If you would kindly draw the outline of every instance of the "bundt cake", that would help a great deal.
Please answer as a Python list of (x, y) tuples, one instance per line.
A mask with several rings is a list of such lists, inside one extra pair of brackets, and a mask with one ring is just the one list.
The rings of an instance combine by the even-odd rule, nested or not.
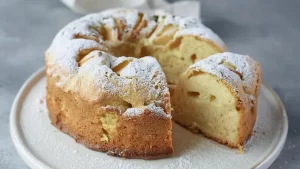
[(256, 120), (257, 101), (261, 80), (261, 72), (259, 64), (248, 56), (240, 55), (227, 52), (213, 55), (192, 65), (183, 73), (179, 77), (178, 85), (174, 87), (171, 97), (174, 110), (172, 113), (173, 120), (195, 133), (200, 132), (210, 138), (234, 148), (239, 148), (243, 146), (250, 135)]
[(108, 154), (130, 158), (140, 158), (149, 159), (166, 157), (173, 154), (171, 131), (171, 114), (170, 96), (167, 84), (176, 84), (179, 76), (189, 65), (210, 55), (225, 51), (226, 47), (220, 38), (196, 19), (189, 17), (182, 17), (161, 13), (150, 16), (135, 10), (121, 9), (114, 9), (95, 14), (91, 14), (72, 22), (66, 26), (58, 33), (47, 51), (45, 60), (46, 64), (47, 90), (46, 100), (50, 118), (53, 125), (74, 138), (78, 142), (92, 149), (107, 152)]

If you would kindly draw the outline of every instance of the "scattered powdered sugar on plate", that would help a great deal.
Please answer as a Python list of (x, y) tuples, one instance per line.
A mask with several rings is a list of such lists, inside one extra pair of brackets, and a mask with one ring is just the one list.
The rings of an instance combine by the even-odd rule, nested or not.
[(39, 112), (35, 114), (36, 119), (38, 119), (38, 121), (41, 117), (43, 112), (44, 113), (48, 113), (48, 111), (46, 103), (46, 92), (43, 92), (41, 95), (41, 97), (39, 97), (36, 99), (37, 105), (38, 103), (38, 107), (37, 112)]

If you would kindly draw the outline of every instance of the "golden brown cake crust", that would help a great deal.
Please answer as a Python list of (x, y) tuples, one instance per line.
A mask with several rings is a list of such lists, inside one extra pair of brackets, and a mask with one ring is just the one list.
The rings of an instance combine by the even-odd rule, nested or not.
[[(253, 95), (255, 99), (251, 101), (250, 107), (250, 111), (248, 112), (243, 112), (246, 110), (242, 110), (244, 111), (240, 113), (241, 119), (239, 125), (239, 138), (240, 146), (244, 146), (244, 145), (248, 139), (251, 135), (256, 121), (257, 115), (258, 97), (262, 79), (262, 73), (260, 68), (255, 69), (257, 70), (252, 70), (257, 74), (256, 83), (254, 87), (255, 89), (255, 93), (254, 91)], [(238, 105), (238, 101), (240, 100), (236, 100), (236, 105)], [(241, 148), (238, 146), (234, 148)]]
[[(171, 120), (168, 118), (158, 116), (154, 113), (146, 110), (139, 116), (134, 116), (130, 117), (121, 115), (118, 111), (112, 110), (100, 111), (98, 102), (87, 101), (78, 96), (76, 93), (65, 92), (55, 85), (56, 80), (52, 77), (47, 76), (47, 96), (46, 96), (50, 119), (53, 125), (65, 133), (73, 137), (78, 142), (93, 150), (106, 152), (110, 155), (131, 158), (154, 159), (167, 157), (172, 155), (174, 151), (172, 146), (171, 135)], [(117, 125), (115, 131), (111, 132), (104, 129), (99, 118), (99, 117), (108, 113), (114, 113), (117, 117)], [(108, 135), (108, 141), (100, 141), (103, 134)], [(168, 105), (166, 105), (165, 109), (168, 109)]]

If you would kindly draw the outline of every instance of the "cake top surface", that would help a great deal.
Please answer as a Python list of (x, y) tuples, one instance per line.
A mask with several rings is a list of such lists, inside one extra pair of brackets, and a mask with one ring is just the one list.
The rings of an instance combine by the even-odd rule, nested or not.
[[(83, 62), (79, 62), (80, 66), (78, 69), (76, 74), (70, 74), (67, 76), (60, 76), (60, 80), (57, 84), (58, 86), (67, 91), (78, 93), (84, 98), (88, 100), (102, 100), (103, 107), (110, 104), (119, 107), (124, 108), (124, 110), (119, 110), (125, 115), (132, 116), (141, 114), (145, 109), (152, 110), (159, 116), (170, 118), (170, 114), (166, 114), (161, 106), (163, 106), (164, 97), (170, 94), (169, 93), (165, 77), (156, 59), (152, 57), (144, 57), (140, 59), (129, 57), (121, 57), (117, 58), (99, 50), (94, 50), (84, 57)], [(53, 76), (58, 76), (55, 72), (57, 71), (50, 68), (47, 73)]]
[[(124, 40), (134, 34), (139, 25), (143, 20), (148, 23), (139, 30), (138, 37), (145, 38), (160, 24), (165, 26), (170, 25), (176, 26), (178, 30), (173, 37), (173, 40), (180, 36), (189, 35), (194, 35), (212, 42), (220, 48), (226, 48), (222, 40), (209, 29), (200, 23), (197, 19), (190, 17), (180, 17), (165, 13), (161, 14), (147, 15), (131, 9), (113, 9), (94, 14), (90, 14), (70, 23), (58, 32), (46, 54), (47, 74), (58, 78), (57, 86), (67, 91), (71, 91), (76, 92), (86, 99), (95, 100), (107, 97), (106, 94), (114, 98), (118, 98), (130, 104), (135, 108), (140, 107), (137, 109), (128, 109), (127, 115), (133, 114), (137, 114), (141, 108), (149, 106), (161, 116), (161, 111), (158, 106), (162, 104), (163, 98), (169, 94), (165, 78), (161, 68), (156, 59), (150, 57), (146, 57), (139, 59), (128, 57), (121, 57), (117, 58), (107, 53), (106, 41), (115, 41)], [(115, 72), (114, 69), (119, 69), (121, 64), (122, 69), (118, 70), (120, 72)], [(157, 108), (153, 108), (153, 105), (157, 105)]]
[[(108, 10), (98, 13), (90, 14), (85, 16), (70, 23), (63, 28), (56, 36), (47, 52), (56, 52), (57, 50), (61, 51), (61, 54), (67, 54), (71, 50), (78, 51), (77, 47), (66, 49), (65, 44), (72, 40), (81, 38), (86, 40), (89, 39), (97, 42), (102, 44), (103, 40), (103, 35), (98, 31), (99, 27), (103, 26), (111, 28), (112, 35), (112, 39), (117, 39), (118, 30), (118, 26), (116, 23), (116, 19), (120, 20), (126, 24), (126, 28), (120, 33), (125, 34), (129, 32), (132, 32), (134, 28), (139, 21), (141, 13), (137, 10), (125, 9), (114, 9)], [(175, 39), (180, 36), (189, 35), (193, 35), (210, 41), (214, 43), (219, 47), (223, 49), (226, 49), (224, 42), (211, 30), (201, 23), (197, 18), (191, 17), (186, 17), (174, 16), (168, 13), (158, 13), (151, 16), (145, 15), (147, 14), (142, 14), (143, 20), (147, 20), (147, 26), (141, 29), (140, 35), (142, 38), (144, 33), (145, 34), (149, 33), (159, 24), (163, 23), (165, 26), (170, 24), (179, 27), (179, 30), (175, 34), (173, 38)], [(79, 41), (76, 43), (85, 43), (77, 46), (93, 46), (93, 42), (89, 41)]]
[[(119, 33), (115, 22), (116, 18), (121, 20), (127, 24), (126, 28), (121, 32), (124, 33), (132, 32), (135, 25), (138, 22), (140, 13), (136, 10), (124, 9), (112, 9), (100, 13), (90, 14), (72, 22), (67, 25), (61, 30), (58, 33), (54, 39), (50, 47), (46, 52), (46, 55), (51, 55), (52, 58), (47, 59), (48, 64), (55, 64), (64, 67), (68, 73), (73, 75), (77, 73), (79, 68), (76, 61), (79, 55), (87, 51), (98, 50), (106, 51), (107, 50), (104, 44), (104, 38), (99, 29), (102, 26), (110, 28), (112, 40), (116, 40)], [(189, 17), (182, 17), (176, 16), (166, 13), (161, 13), (156, 15), (150, 16), (143, 14), (143, 18), (148, 22), (146, 27), (141, 30), (140, 37), (143, 33), (145, 34), (150, 32), (157, 26), (158, 22), (162, 22), (166, 25), (170, 24), (179, 26), (180, 29), (177, 31), (173, 38), (175, 39), (179, 36), (188, 35), (194, 35), (211, 41), (218, 45), (219, 47), (224, 49), (226, 48), (222, 40), (214, 33), (209, 29), (200, 23), (197, 18)]]
[[(236, 94), (240, 96), (242, 100), (253, 100), (255, 97), (252, 95), (255, 94), (255, 90), (259, 77), (260, 68), (259, 64), (250, 57), (246, 55), (242, 55), (228, 52), (221, 53), (215, 54), (190, 66), (189, 69), (195, 69), (212, 74), (223, 80), (232, 87)], [(247, 95), (239, 95), (241, 91)]]
[(200, 22), (197, 18), (190, 16), (183, 17), (179, 16), (175, 16), (168, 13), (162, 12), (164, 11), (160, 11), (156, 13), (156, 16), (158, 16), (158, 22), (164, 22), (164, 25), (169, 25), (169, 24), (178, 26), (179, 28), (174, 37), (175, 38), (186, 35), (191, 35), (195, 36), (212, 41), (224, 50), (226, 50), (226, 46), (222, 40), (221, 40), (217, 34), (216, 34), (210, 29)]

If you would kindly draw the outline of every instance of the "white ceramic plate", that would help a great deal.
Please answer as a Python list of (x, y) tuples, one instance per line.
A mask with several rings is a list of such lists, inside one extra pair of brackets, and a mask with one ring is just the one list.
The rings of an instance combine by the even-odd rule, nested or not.
[(12, 106), (10, 121), (10, 127), (12, 139), (18, 152), (23, 159), (31, 168), (38, 169), (54, 168), (55, 169), (81, 169), (85, 168), (89, 169), (100, 168), (141, 169), (155, 169), (157, 168), (164, 169), (182, 168), (229, 169), (257, 168), (261, 169), (269, 167), (279, 154), (282, 149), (287, 135), (288, 125), (287, 116), (283, 105), (278, 97), (273, 90), (265, 85), (262, 85), (259, 98), (258, 111), (258, 117), (255, 129), (255, 135), (248, 141), (244, 154), (239, 154), (237, 150), (228, 148), (202, 136), (193, 134), (187, 130), (175, 124), (173, 126), (173, 142), (176, 153), (173, 157), (157, 160), (150, 160), (126, 159), (109, 156), (104, 153), (90, 150), (77, 143), (70, 137), (52, 126), (48, 117), (47, 111), (39, 101), (45, 94), (45, 70), (41, 69), (29, 78), (20, 90)]

